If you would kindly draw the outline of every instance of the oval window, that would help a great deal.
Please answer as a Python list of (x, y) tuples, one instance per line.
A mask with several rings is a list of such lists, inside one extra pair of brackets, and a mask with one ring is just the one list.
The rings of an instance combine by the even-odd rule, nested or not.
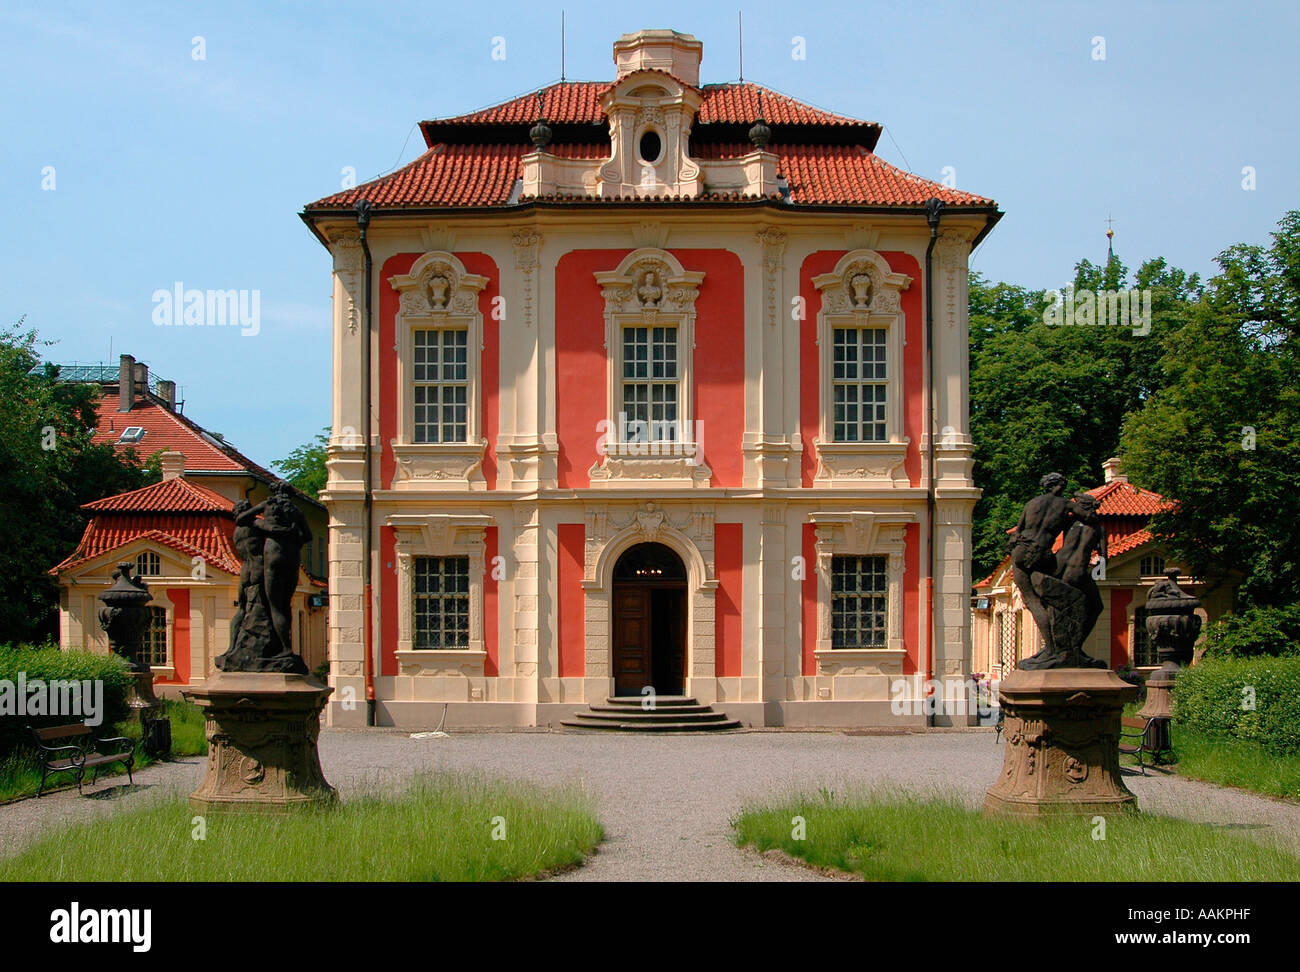
[(661, 141), (658, 133), (652, 130), (646, 130), (641, 137), (639, 145), (640, 156), (643, 161), (652, 163), (658, 161), (661, 151)]

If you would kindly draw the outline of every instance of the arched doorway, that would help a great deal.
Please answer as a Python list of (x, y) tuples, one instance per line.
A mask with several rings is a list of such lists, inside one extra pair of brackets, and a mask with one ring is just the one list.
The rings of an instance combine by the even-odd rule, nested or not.
[(681, 695), (684, 691), (686, 624), (686, 571), (681, 559), (671, 548), (659, 543), (641, 543), (626, 550), (615, 564), (613, 575), (612, 608), (613, 626), (612, 665), (616, 696), (639, 696), (644, 686), (652, 686), (658, 695)]

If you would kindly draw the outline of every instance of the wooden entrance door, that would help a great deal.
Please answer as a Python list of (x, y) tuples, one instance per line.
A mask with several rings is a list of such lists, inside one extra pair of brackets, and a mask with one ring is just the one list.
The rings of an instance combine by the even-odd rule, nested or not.
[(612, 595), (613, 626), (612, 664), (616, 695), (639, 697), (644, 687), (651, 686), (658, 695), (681, 695), (684, 691), (686, 613), (686, 588), (684, 567), (674, 552), (660, 544), (641, 544), (625, 553), (616, 566)]

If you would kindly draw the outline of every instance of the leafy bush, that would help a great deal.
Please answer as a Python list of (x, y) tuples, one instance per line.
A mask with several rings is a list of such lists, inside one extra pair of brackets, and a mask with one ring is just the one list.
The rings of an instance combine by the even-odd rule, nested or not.
[(1252, 608), (1242, 613), (1225, 615), (1207, 628), (1201, 647), (1207, 657), (1240, 657), (1300, 655), (1300, 603), (1271, 608)]
[[(13, 683), (12, 690), (7, 687), (0, 690), (16, 693), (19, 674), (23, 674), (28, 686), (33, 680), (102, 681), (104, 687), (102, 721), (96, 730), (108, 735), (115, 724), (126, 718), (129, 713), (126, 699), (131, 680), (125, 661), (118, 656), (75, 650), (63, 651), (54, 646), (0, 645), (0, 684)], [(30, 743), (27, 726), (45, 727), (81, 721), (76, 715), (19, 715), (6, 709), (0, 711), (0, 736), (0, 759)]]
[(1208, 658), (1180, 674), (1174, 690), (1174, 724), (1204, 735), (1258, 741), (1269, 754), (1281, 756), (1300, 752), (1300, 655), (1282, 658), (1270, 657), (1242, 658)]

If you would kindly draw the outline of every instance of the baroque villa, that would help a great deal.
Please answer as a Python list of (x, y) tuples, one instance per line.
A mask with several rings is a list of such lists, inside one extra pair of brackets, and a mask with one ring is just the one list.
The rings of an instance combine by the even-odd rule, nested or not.
[[(743, 724), (777, 726), (925, 725), (920, 707), (898, 714), (899, 692), (918, 700), (926, 681), (970, 674), (971, 440), (968, 431), (967, 257), (1002, 215), (993, 200), (928, 181), (892, 166), (874, 153), (881, 125), (823, 111), (750, 82), (700, 83), (702, 43), (672, 30), (643, 30), (615, 42), (612, 80), (560, 82), (483, 110), (421, 123), (427, 151), (395, 173), (308, 204), (301, 217), (333, 257), (333, 413), (328, 467), (331, 723), (338, 725), (552, 726), (616, 697), (687, 696)], [(966, 722), (967, 715), (940, 710), (935, 723)]]

